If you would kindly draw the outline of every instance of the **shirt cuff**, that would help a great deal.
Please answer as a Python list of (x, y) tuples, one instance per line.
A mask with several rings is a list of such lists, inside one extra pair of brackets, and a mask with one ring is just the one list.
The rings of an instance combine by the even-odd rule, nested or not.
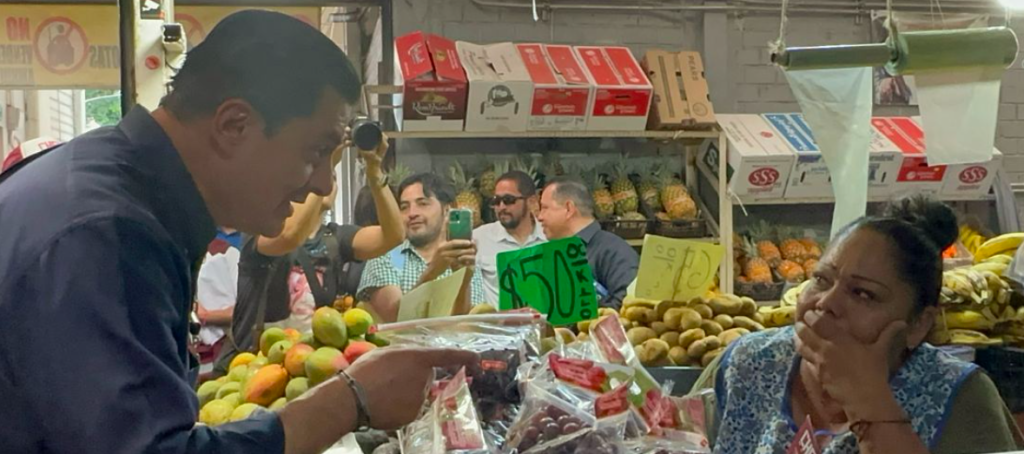
[(225, 443), (230, 446), (245, 447), (244, 452), (252, 454), (279, 454), (284, 452), (285, 446), (285, 438), (284, 429), (277, 413), (272, 411), (258, 411), (258, 414), (253, 414), (243, 420), (222, 425), (216, 428), (222, 438), (234, 440), (238, 443)]

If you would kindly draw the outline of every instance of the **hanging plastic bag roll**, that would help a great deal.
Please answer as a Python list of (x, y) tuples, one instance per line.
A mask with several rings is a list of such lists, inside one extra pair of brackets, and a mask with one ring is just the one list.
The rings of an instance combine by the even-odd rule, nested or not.
[(1014, 61), (1019, 46), (1014, 31), (1004, 27), (897, 33), (894, 43), (897, 57), (888, 66), (889, 72), (915, 76), (925, 140), (926, 153), (929, 165), (969, 164), (989, 161), (993, 154), (1001, 80), (1006, 68)]
[(882, 66), (892, 60), (892, 51), (889, 45), (884, 43), (877, 44), (842, 45), (811, 47), (793, 47), (772, 54), (772, 62), (788, 70), (836, 69), (841, 68)]

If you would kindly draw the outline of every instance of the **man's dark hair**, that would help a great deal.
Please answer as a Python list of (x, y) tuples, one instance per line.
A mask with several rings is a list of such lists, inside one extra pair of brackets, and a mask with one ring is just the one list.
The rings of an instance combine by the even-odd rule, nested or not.
[(230, 99), (244, 99), (265, 119), (267, 136), (275, 134), (292, 119), (312, 116), (326, 87), (332, 87), (346, 102), (358, 102), (361, 85), (358, 74), (344, 52), (326, 36), (308, 24), (285, 14), (260, 10), (247, 10), (230, 15), (216, 25), (204, 41), (188, 52), (187, 59), (171, 83), (171, 92), (161, 100), (161, 105), (183, 120), (214, 113), (223, 102)]
[(534, 180), (525, 172), (517, 170), (512, 170), (500, 176), (497, 181), (499, 183), (503, 181), (511, 181), (515, 183), (518, 190), (523, 197), (530, 197), (536, 194), (537, 190)]
[(575, 178), (565, 176), (561, 176), (552, 179), (547, 182), (544, 188), (544, 191), (553, 190), (553, 196), (557, 201), (562, 202), (569, 200), (573, 201), (581, 215), (588, 217), (593, 217), (595, 208), (595, 203), (592, 194), (583, 182)]
[(409, 187), (416, 184), (421, 184), (424, 196), (436, 198), (443, 206), (449, 206), (455, 202), (455, 190), (453, 185), (444, 179), (435, 174), (425, 172), (423, 173), (415, 174), (405, 179), (401, 184), (398, 191), (399, 197)]

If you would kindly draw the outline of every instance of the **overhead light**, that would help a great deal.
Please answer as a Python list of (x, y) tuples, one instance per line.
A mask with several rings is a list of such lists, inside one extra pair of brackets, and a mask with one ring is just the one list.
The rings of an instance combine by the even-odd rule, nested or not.
[(1024, 10), (1024, 0), (999, 0), (1000, 4), (1009, 9), (1020, 10)]

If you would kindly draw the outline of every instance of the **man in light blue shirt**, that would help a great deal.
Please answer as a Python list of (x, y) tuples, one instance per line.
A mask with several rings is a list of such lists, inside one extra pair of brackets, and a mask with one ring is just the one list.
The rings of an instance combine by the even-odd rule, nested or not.
[(485, 298), (488, 303), (497, 306), (499, 299), (497, 257), (499, 253), (516, 250), (537, 245), (547, 241), (542, 228), (531, 211), (531, 207), (537, 206), (538, 200), (536, 186), (532, 178), (522, 171), (511, 171), (503, 175), (497, 180), (494, 197), (488, 201), (495, 211), (498, 221), (481, 226), (474, 230), (473, 238), (477, 248), (476, 264), (483, 280)]

